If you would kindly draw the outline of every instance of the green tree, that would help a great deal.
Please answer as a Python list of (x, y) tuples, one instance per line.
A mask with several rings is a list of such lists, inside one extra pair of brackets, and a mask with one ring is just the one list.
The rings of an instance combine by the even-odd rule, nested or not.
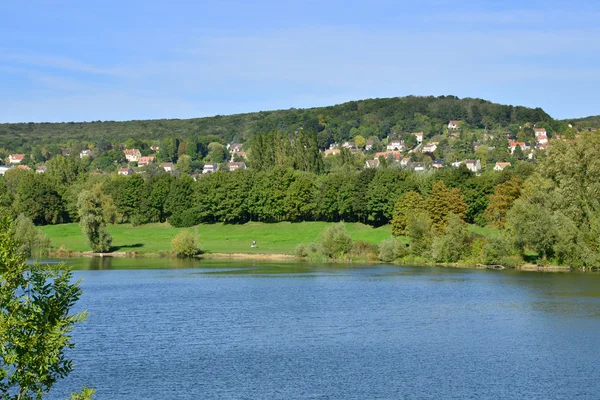
[(78, 199), (78, 208), (81, 228), (89, 243), (92, 251), (103, 253), (111, 251), (112, 238), (106, 228), (106, 222), (114, 218), (114, 209), (110, 206), (111, 200), (102, 193), (99, 185), (95, 185), (91, 190), (85, 190), (80, 193)]
[(14, 227), (7, 216), (0, 216), (0, 341), (2, 349), (0, 353), (0, 393), (5, 400), (26, 400), (41, 399), (59, 379), (66, 377), (73, 370), (73, 362), (67, 358), (66, 350), (74, 347), (70, 333), (75, 325), (86, 318), (86, 312), (72, 314), (72, 309), (82, 293), (78, 282), (72, 284), (72, 272), (64, 265), (28, 265), (19, 250), (20, 245), (16, 239)]
[(471, 246), (472, 236), (468, 229), (467, 224), (456, 215), (452, 214), (448, 217), (448, 223), (444, 230), (443, 234), (435, 237), (432, 243), (432, 256), (435, 261), (440, 262), (457, 262), (467, 257)]
[(405, 235), (409, 215), (415, 212), (422, 211), (424, 208), (424, 201), (420, 194), (414, 191), (409, 191), (402, 195), (395, 204), (393, 217), (391, 222), (392, 226), (392, 234), (395, 236), (401, 236)]
[(521, 191), (523, 187), (523, 181), (517, 177), (513, 177), (513, 178), (505, 182), (495, 186), (493, 195), (490, 196), (489, 204), (485, 212), (486, 219), (490, 224), (498, 226), (503, 226), (505, 222), (506, 214), (516, 199), (520, 198)]
[(429, 215), (433, 224), (435, 230), (439, 232), (443, 230), (447, 224), (448, 216), (453, 213), (463, 219), (464, 218), (467, 207), (466, 203), (459, 189), (455, 188), (448, 190), (443, 181), (439, 181), (434, 183), (425, 202), (425, 208)]
[(406, 231), (409, 238), (410, 249), (410, 253), (414, 255), (428, 258), (430, 256), (432, 237), (433, 239), (433, 224), (426, 211), (419, 211), (409, 215), (407, 223)]

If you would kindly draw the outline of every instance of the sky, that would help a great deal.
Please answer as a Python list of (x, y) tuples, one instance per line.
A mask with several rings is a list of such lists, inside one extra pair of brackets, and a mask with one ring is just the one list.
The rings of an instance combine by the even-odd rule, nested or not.
[(44, 122), (186, 118), (267, 110), (326, 106), (359, 99), (419, 95), (451, 95), (483, 98), (497, 103), (540, 107), (557, 119), (600, 115), (600, 2), (587, 0), (556, 1), (388, 0), (292, 0), (246, 1), (220, 0), (0, 0), (0, 122)]

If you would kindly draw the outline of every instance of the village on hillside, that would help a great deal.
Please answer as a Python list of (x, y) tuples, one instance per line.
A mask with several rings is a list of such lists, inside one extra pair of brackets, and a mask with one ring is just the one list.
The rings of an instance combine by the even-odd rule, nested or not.
[[(409, 169), (417, 172), (448, 167), (457, 168), (463, 165), (474, 174), (489, 169), (500, 171), (512, 166), (517, 161), (535, 161), (538, 156), (544, 152), (552, 141), (572, 139), (550, 132), (545, 127), (523, 126), (518, 134), (492, 132), (485, 129), (473, 129), (461, 120), (450, 120), (441, 135), (426, 136), (423, 132), (398, 132), (392, 129), (384, 139), (372, 136), (367, 138), (357, 135), (354, 140), (340, 143), (329, 143), (328, 148), (320, 149), (324, 162), (332, 164), (345, 153), (351, 155), (357, 168), (396, 168)], [(195, 179), (217, 171), (233, 171), (253, 166), (248, 160), (252, 150), (251, 143), (209, 143), (205, 150), (206, 156), (202, 157), (197, 143), (175, 142), (174, 148), (163, 152), (158, 141), (147, 142), (132, 140), (115, 148), (111, 145), (78, 144), (52, 152), (38, 149), (33, 154), (13, 153), (0, 149), (0, 175), (13, 168), (33, 170), (37, 173), (47, 172), (45, 162), (54, 156), (75, 157), (91, 165), (90, 172), (100, 174), (113, 172), (124, 176), (160, 171), (173, 174), (187, 173)], [(134, 143), (137, 147), (127, 145)]]

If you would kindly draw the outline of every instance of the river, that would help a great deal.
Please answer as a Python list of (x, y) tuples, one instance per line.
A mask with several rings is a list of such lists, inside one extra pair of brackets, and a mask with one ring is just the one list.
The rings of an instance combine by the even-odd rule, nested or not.
[(553, 399), (597, 399), (600, 392), (600, 274), (515, 272), (425, 267), (373, 266), (338, 266), (258, 262), (194, 261), (127, 259), (83, 260), (73, 261), (84, 291), (77, 308), (89, 310), (89, 318), (73, 331), (76, 348), (68, 354), (77, 364), (73, 373), (54, 387), (50, 399), (65, 399), (68, 392), (87, 385), (97, 389), (96, 399)]

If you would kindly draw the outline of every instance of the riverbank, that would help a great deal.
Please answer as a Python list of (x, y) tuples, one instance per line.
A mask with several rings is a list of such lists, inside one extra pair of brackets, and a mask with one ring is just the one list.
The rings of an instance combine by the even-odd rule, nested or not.
[[(189, 228), (175, 228), (166, 223), (149, 224), (138, 226), (127, 224), (107, 226), (113, 238), (113, 253), (130, 253), (134, 255), (153, 253), (159, 254), (171, 252), (171, 241), (181, 230), (189, 230), (195, 233), (200, 247), (204, 252), (212, 254), (277, 254), (294, 255), (297, 246), (301, 243), (310, 244), (318, 241), (324, 229), (333, 223), (323, 222), (310, 222), (292, 223), (288, 222), (274, 223), (250, 222), (242, 225), (226, 224), (204, 224)], [(83, 253), (91, 250), (78, 224), (46, 225), (39, 228), (50, 238), (53, 252), (72, 253)], [(388, 225), (376, 228), (360, 223), (346, 223), (346, 229), (354, 241), (362, 241), (375, 246), (391, 236), (391, 227)], [(250, 247), (253, 240), (257, 242), (257, 248)]]

